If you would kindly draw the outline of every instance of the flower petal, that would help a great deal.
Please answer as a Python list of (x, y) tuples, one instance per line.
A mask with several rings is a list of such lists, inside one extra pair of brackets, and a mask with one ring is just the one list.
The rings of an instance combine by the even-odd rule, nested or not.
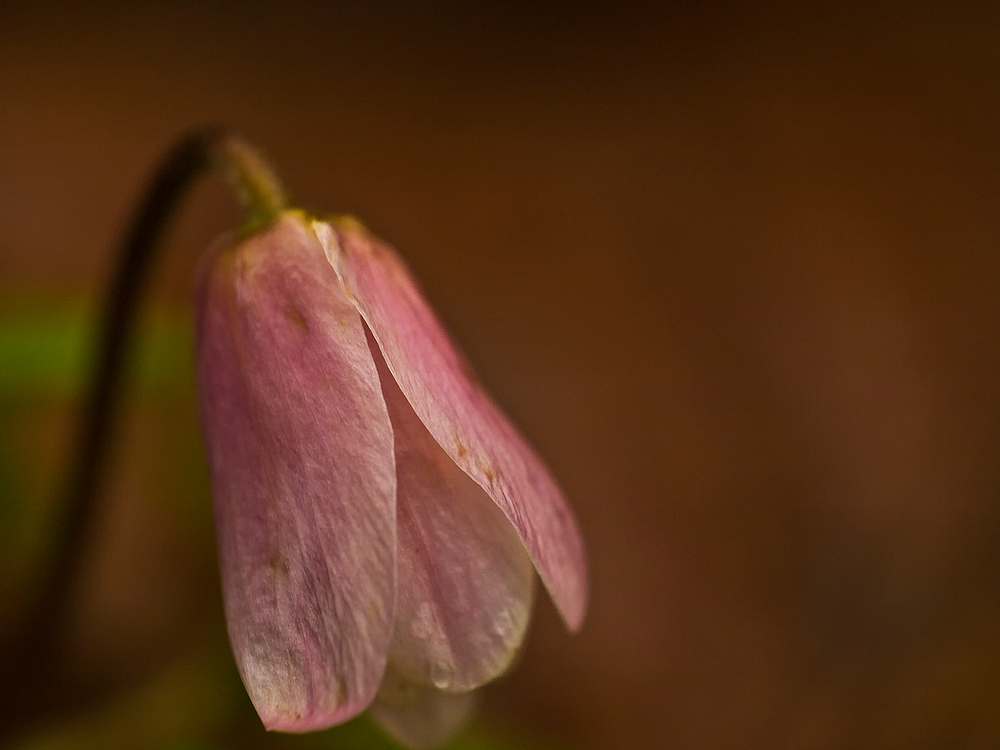
[(312, 224), (331, 262), (374, 335), (393, 375), (418, 416), (445, 452), (485, 490), (515, 526), (553, 600), (569, 628), (576, 630), (582, 623), (587, 601), (586, 566), (582, 540), (573, 516), (554, 480), (538, 457), (483, 390), (433, 314), (397, 254), (354, 222), (345, 220), (333, 225), (318, 221)]
[(401, 744), (413, 750), (425, 750), (442, 746), (462, 728), (475, 708), (476, 693), (448, 693), (429, 687), (412, 683), (394, 669), (394, 665), (390, 662), (377, 697), (371, 708), (371, 712), (383, 729)]
[(452, 461), (426, 429), (389, 372), (374, 340), (369, 338), (394, 432), (397, 478), (397, 541), (398, 596), (394, 631), (389, 652), (390, 664), (411, 683), (464, 693), (493, 679), (508, 669), (523, 639), (532, 610), (534, 567), (514, 527), (484, 491)]
[(374, 697), (383, 673), (392, 625), (395, 593), (395, 476), (391, 427), (360, 315), (345, 295), (317, 240), (296, 214), (284, 214), (274, 225), (219, 253), (206, 265), (198, 292), (198, 356), (202, 420), (209, 456), (226, 616), (233, 651), (247, 690), (265, 725), (272, 730), (305, 731), (330, 726), (361, 712)]

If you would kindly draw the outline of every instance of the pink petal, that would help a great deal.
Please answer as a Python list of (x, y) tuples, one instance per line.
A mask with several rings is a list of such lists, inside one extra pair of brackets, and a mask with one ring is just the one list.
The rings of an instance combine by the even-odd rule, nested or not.
[(447, 456), (424, 426), (392, 378), (374, 340), (370, 339), (395, 437), (397, 484), (398, 593), (395, 626), (388, 657), (395, 670), (412, 683), (455, 692), (466, 692), (497, 677), (509, 667), (524, 637), (533, 600), (534, 567), (514, 527), (484, 491)]
[(202, 420), (209, 455), (226, 615), (233, 651), (249, 695), (267, 728), (303, 732), (329, 726), (363, 711), (375, 695), (383, 673), (392, 625), (395, 593), (395, 476), (391, 426), (361, 320), (314, 236), (291, 212), (267, 229), (220, 253), (206, 266), (199, 290), (198, 353)]
[(517, 529), (545, 585), (568, 626), (575, 630), (581, 625), (587, 602), (586, 566), (582, 540), (574, 518), (559, 489), (542, 462), (486, 394), (420, 294), (401, 260), (388, 246), (375, 239), (354, 222), (342, 221), (335, 226), (317, 221), (312, 224), (330, 260), (373, 333), (395, 379), (425, 426), (448, 455), (489, 494)]
[(413, 750), (427, 750), (441, 746), (454, 736), (468, 720), (476, 703), (476, 695), (472, 693), (448, 693), (429, 687), (412, 683), (395, 670), (391, 661), (377, 697), (371, 708), (371, 712), (383, 729), (401, 744)]

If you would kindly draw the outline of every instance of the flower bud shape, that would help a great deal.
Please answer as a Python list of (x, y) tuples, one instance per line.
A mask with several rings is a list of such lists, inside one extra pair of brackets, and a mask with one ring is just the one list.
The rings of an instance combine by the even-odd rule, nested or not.
[(545, 466), (487, 395), (435, 317), (398, 254), (352, 220), (317, 221), (298, 211), (287, 211), (246, 239), (224, 238), (207, 255), (197, 281), (197, 352), (201, 417), (210, 467), (226, 619), (235, 659), (252, 702), (267, 728), (301, 733), (348, 720), (368, 707), (386, 730), (411, 748), (433, 747), (447, 740), (472, 707), (470, 692), (506, 671), (520, 647), (531, 612), (535, 570), (570, 630), (580, 628), (588, 597), (582, 540), (570, 509)]

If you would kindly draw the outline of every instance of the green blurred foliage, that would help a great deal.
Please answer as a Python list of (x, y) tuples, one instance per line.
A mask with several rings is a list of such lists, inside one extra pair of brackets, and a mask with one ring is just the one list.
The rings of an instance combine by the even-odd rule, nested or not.
[[(17, 296), (0, 303), (0, 601), (6, 601), (7, 616), (23, 597), (39, 555), (43, 554), (47, 530), (51, 528), (73, 434), (77, 408), (93, 373), (96, 333), (94, 313), (82, 302), (49, 302)], [(190, 314), (183, 310), (165, 308), (152, 310), (142, 318), (126, 376), (126, 417), (122, 432), (130, 431), (137, 415), (152, 427), (139, 446), (115, 444), (130, 453), (139, 448), (142, 479), (147, 485), (144, 495), (172, 509), (179, 523), (196, 525), (204, 537), (211, 536), (211, 511), (206, 501), (208, 484), (193, 405), (193, 332)], [(0, 633), (10, 619), (0, 610)]]

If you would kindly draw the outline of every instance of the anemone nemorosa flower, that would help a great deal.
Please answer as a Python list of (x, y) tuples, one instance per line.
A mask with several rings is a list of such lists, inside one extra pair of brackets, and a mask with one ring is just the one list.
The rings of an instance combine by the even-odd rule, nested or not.
[(307, 731), (337, 724), (369, 708), (389, 732), (415, 748), (443, 742), (465, 715), (470, 691), (500, 675), (510, 665), (522, 641), (530, 614), (536, 570), (570, 630), (580, 627), (588, 596), (583, 545), (572, 514), (546, 468), (483, 390), (429, 308), (398, 255), (352, 220), (319, 221), (289, 210), (251, 237), (218, 244), (203, 264), (198, 285), (198, 364), (202, 419), (209, 457), (226, 617), (234, 656), (250, 697), (268, 729)]

